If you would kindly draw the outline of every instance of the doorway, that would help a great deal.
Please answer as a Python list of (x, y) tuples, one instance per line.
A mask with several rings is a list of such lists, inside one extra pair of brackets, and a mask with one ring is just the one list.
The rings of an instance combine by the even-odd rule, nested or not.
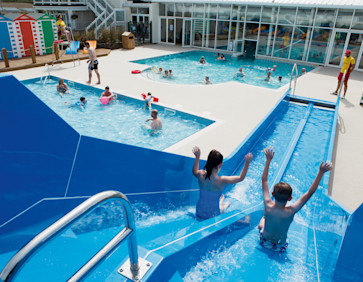
[(191, 39), (192, 23), (191, 19), (184, 19), (183, 22), (183, 41), (182, 46), (185, 47), (191, 47)]
[(181, 19), (177, 18), (176, 20), (175, 37), (175, 43), (179, 45), (182, 45), (183, 41), (183, 19)]

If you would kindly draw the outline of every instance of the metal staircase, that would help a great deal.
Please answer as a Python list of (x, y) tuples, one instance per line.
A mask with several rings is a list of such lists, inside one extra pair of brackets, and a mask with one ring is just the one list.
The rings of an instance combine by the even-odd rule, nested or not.
[(107, 0), (90, 0), (88, 1), (87, 2), (87, 7), (91, 10), (93, 11), (96, 16), (95, 20), (90, 23), (86, 28), (87, 32), (93, 28), (96, 36), (97, 37), (98, 32), (104, 27), (108, 28), (112, 26), (112, 25), (115, 21), (116, 12), (115, 10), (110, 4)]

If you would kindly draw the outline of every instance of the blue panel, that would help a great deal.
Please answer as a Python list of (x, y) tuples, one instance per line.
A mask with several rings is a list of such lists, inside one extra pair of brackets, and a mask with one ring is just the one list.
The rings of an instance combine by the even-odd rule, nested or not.
[(181, 156), (148, 149), (107, 141), (85, 136), (82, 136), (67, 196), (71, 196), (92, 195), (101, 191), (110, 190), (117, 190), (124, 193), (139, 192), (145, 192), (167, 190), (190, 189), (195, 181), (191, 171), (193, 165), (194, 159), (188, 158)]
[[(8, 52), (8, 58), (13, 58), (13, 53), (8, 51), (13, 51), (12, 50), (11, 42), (8, 29), (7, 22), (0, 22), (0, 50), (3, 48), (5, 48)], [(2, 60), (2, 51), (0, 56), (1, 58)]]
[(2, 94), (7, 93), (11, 95), (2, 95), (2, 100), (0, 106), (0, 129), (2, 136), (0, 140), (0, 201), (1, 205), (0, 212), (0, 225), (30, 206), (45, 197), (58, 197), (64, 195), (79, 138), (79, 134), (68, 125), (24, 86), (12, 76), (0, 77)]
[(363, 247), (362, 243), (363, 227), (363, 204), (351, 215), (351, 221), (346, 231), (343, 242), (338, 259), (335, 272), (334, 274), (333, 281), (362, 281), (363, 275)]

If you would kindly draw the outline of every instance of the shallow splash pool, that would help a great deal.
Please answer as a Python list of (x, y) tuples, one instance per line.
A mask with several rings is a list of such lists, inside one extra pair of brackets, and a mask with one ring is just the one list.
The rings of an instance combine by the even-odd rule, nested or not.
[[(174, 74), (172, 78), (165, 78), (151, 69), (150, 68), (142, 72), (142, 75), (150, 79), (165, 83), (186, 84), (202, 84), (207, 75), (213, 84), (222, 83), (232, 81), (268, 88), (276, 89), (290, 82), (290, 76), (293, 65), (289, 63), (258, 59), (254, 60), (233, 58), (229, 55), (225, 55), (226, 61), (217, 60), (216, 53), (201, 51), (191, 51), (176, 54), (157, 57), (133, 61), (135, 63), (144, 64), (156, 68), (171, 69)], [(273, 64), (277, 66), (276, 71), (272, 71), (271, 77), (271, 81), (265, 81), (268, 69), (273, 67)], [(242, 78), (237, 78), (235, 74), (241, 66), (246, 76)], [(307, 72), (312, 70), (314, 67), (298, 64), (298, 70), (300, 74), (302, 68), (306, 68)], [(199, 60), (203, 55), (207, 64), (199, 64)], [(282, 76), (282, 81), (277, 80), (279, 76)]]
[[(28, 80), (21, 82), (27, 87), (39, 98), (52, 109), (69, 124), (81, 134), (112, 141), (153, 149), (162, 150), (201, 130), (214, 122), (213, 121), (170, 109), (153, 104), (152, 107), (159, 111), (159, 116), (163, 122), (163, 130), (161, 134), (150, 135), (148, 131), (144, 129), (145, 120), (150, 118), (150, 110), (144, 110), (144, 103), (138, 100), (119, 95), (117, 100), (107, 105), (101, 105), (99, 98), (103, 90), (89, 86), (83, 85), (76, 83), (65, 81), (68, 85), (72, 95), (65, 94), (62, 99), (56, 92), (57, 78), (53, 78), (47, 79), (45, 84), (38, 79)], [(83, 96), (88, 100), (86, 110), (82, 111), (79, 107), (69, 107), (66, 105), (73, 105)]]

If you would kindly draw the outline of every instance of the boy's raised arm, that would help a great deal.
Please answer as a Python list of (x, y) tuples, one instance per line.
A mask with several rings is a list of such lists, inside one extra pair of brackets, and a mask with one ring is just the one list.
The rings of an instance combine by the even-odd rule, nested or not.
[(321, 180), (325, 172), (326, 172), (332, 169), (333, 165), (330, 161), (326, 161), (325, 164), (323, 161), (320, 165), (319, 171), (311, 186), (307, 192), (302, 196), (293, 204), (291, 206), (291, 210), (292, 208), (295, 213), (297, 212), (302, 208), (315, 192), (316, 191)]
[(270, 164), (275, 152), (273, 151), (273, 147), (268, 147), (264, 149), (264, 152), (266, 157), (266, 161), (262, 177), (262, 181), (263, 199), (265, 204), (272, 201), (270, 196), (268, 182), (268, 176), (269, 168)]

